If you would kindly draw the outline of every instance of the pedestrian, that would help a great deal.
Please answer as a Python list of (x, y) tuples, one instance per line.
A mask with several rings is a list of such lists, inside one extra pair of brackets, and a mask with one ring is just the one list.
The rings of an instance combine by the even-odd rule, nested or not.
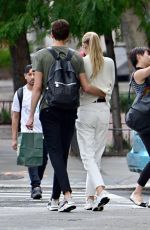
[[(25, 132), (29, 132), (29, 131), (26, 126), (26, 123), (29, 115), (31, 103), (31, 99), (32, 91), (34, 83), (34, 73), (32, 69), (32, 65), (27, 65), (25, 68), (25, 72), (24, 74), (27, 84), (21, 89), (23, 94), (22, 97), (22, 103), (20, 104), (17, 91), (16, 92), (13, 99), (12, 110), (12, 148), (17, 151), (17, 139), (19, 127), (20, 125), (20, 130), (22, 133)], [(43, 147), (43, 164), (42, 166), (34, 167), (28, 167), (28, 171), (31, 183), (31, 198), (35, 199), (39, 199), (42, 198), (42, 191), (40, 186), (42, 178), (43, 178), (44, 171), (46, 167), (47, 161), (47, 155), (46, 150), (44, 144)], [(41, 124), (39, 118), (39, 111), (37, 107), (34, 118), (34, 123), (33, 132), (40, 133), (42, 132), (42, 129)]]
[[(40, 111), (40, 119), (42, 124), (43, 132), (53, 168), (54, 168), (54, 176), (52, 194), (50, 201), (48, 205), (50, 210), (57, 210), (60, 212), (69, 212), (77, 207), (72, 199), (72, 191), (69, 180), (68, 176), (67, 167), (67, 162), (71, 140), (73, 135), (75, 125), (75, 121), (77, 117), (77, 108), (79, 101), (79, 87), (75, 94), (77, 95), (64, 96), (65, 92), (71, 93), (77, 85), (78, 81), (85, 92), (97, 95), (103, 95), (101, 90), (93, 86), (91, 86), (85, 74), (83, 60), (79, 53), (74, 50), (70, 50), (66, 45), (69, 35), (69, 24), (65, 19), (60, 19), (53, 22), (51, 26), (51, 37), (53, 40), (51, 49), (46, 48), (42, 50), (37, 52), (34, 57), (35, 81), (32, 97), (31, 107), (31, 111), (27, 125), (28, 129), (32, 129), (33, 121), (33, 117), (36, 105), (41, 95), (43, 88), (43, 96)], [(59, 81), (55, 81), (54, 91), (58, 91), (63, 87), (66, 89), (61, 91), (64, 93), (58, 92), (59, 99), (63, 101), (64, 99), (64, 107), (59, 104), (55, 105), (55, 100), (52, 104), (48, 101), (54, 99), (54, 92), (50, 92), (52, 94), (50, 98), (45, 98), (45, 94), (49, 93), (49, 87), (47, 85), (50, 81), (54, 81), (54, 77), (50, 76), (49, 81), (47, 81), (49, 71), (51, 71), (51, 67), (59, 62), (59, 57), (63, 66), (64, 61), (68, 68), (72, 68), (71, 72), (69, 69), (68, 72), (76, 75), (76, 78), (74, 79), (75, 83), (65, 84)], [(63, 193), (64, 197), (62, 204), (63, 205), (59, 205), (59, 200), (61, 192)], [(69, 101), (74, 99), (78, 99), (76, 105), (72, 103), (69, 104)], [(57, 54), (57, 62), (53, 55), (51, 50)], [(67, 82), (66, 76), (62, 75), (58, 78), (64, 78)], [(68, 57), (71, 51), (71, 61)], [(65, 105), (66, 106), (70, 106), (70, 109), (66, 109)], [(65, 60), (69, 61), (69, 67)], [(70, 79), (74, 76), (70, 75)]]
[[(150, 49), (147, 47), (134, 47), (130, 52), (129, 57), (132, 64), (135, 69), (133, 73), (132, 74), (132, 86), (136, 94), (137, 94), (141, 92), (142, 93), (144, 89), (144, 93), (148, 92), (149, 91), (150, 83)], [(143, 202), (142, 193), (143, 189), (148, 181), (150, 177), (150, 162), (148, 162), (141, 173), (139, 179), (138, 179), (136, 187), (132, 194), (131, 193), (130, 199), (133, 203), (139, 206), (146, 207), (146, 203)], [(142, 140), (149, 155), (150, 157), (150, 133), (142, 134), (139, 133), (139, 135)], [(150, 202), (149, 200), (148, 205), (150, 208)]]
[(77, 138), (79, 146), (81, 158), (84, 166), (87, 172), (86, 185), (86, 201), (85, 208), (86, 210), (101, 211), (103, 210), (103, 206), (109, 202), (110, 198), (104, 194), (107, 192), (104, 192), (105, 185), (99, 168), (101, 160), (102, 155), (104, 151), (106, 144), (107, 137), (109, 125), (110, 115), (110, 105), (109, 103), (114, 85), (115, 77), (115, 72), (114, 63), (112, 59), (103, 56), (102, 50), (100, 44), (100, 39), (98, 35), (94, 32), (87, 32), (82, 39), (82, 46), (86, 55), (83, 59), (86, 73), (92, 85), (94, 85), (101, 89), (104, 93), (103, 97), (94, 96), (81, 91), (80, 103), (80, 107), (78, 109), (78, 118), (76, 122), (77, 134)]

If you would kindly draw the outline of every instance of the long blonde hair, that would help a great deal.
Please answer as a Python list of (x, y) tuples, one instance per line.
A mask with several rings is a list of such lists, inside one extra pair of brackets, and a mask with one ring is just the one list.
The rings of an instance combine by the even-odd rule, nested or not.
[(92, 77), (96, 77), (97, 73), (99, 72), (103, 65), (104, 61), (103, 54), (100, 44), (100, 39), (98, 35), (94, 32), (89, 32), (85, 33), (82, 39), (82, 44), (84, 44), (88, 45), (89, 51), (89, 55), (91, 60), (93, 73), (92, 76)]

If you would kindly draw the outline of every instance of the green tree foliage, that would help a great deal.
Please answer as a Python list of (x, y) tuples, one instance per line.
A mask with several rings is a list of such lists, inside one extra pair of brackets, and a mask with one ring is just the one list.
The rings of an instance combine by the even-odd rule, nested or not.
[[(105, 34), (105, 35), (109, 34), (112, 30), (117, 28), (119, 26), (120, 22), (121, 13), (124, 11), (126, 1), (122, 0), (116, 0), (118, 1), (112, 0), (103, 0), (99, 1), (99, 0), (92, 1), (88, 0), (89, 1), (82, 1), (80, 8), (81, 15), (80, 20), (81, 26), (85, 32), (85, 29), (89, 31), (91, 28), (96, 32), (99, 34)], [(89, 17), (89, 19), (87, 22), (86, 17)]]
[(10, 54), (8, 49), (6, 47), (5, 49), (1, 49), (0, 52), (0, 68), (5, 68), (10, 67), (11, 62), (10, 58)]
[(129, 7), (132, 7), (134, 10), (135, 14), (139, 17), (140, 21), (140, 23), (139, 27), (143, 28), (146, 34), (149, 45), (150, 47), (150, 1), (148, 0), (141, 0), (135, 1), (137, 0), (131, 0), (133, 1), (129, 1)]
[(58, 0), (54, 2), (53, 6), (52, 17), (54, 20), (58, 18), (64, 18), (68, 20), (70, 22), (71, 26), (71, 30), (72, 34), (76, 37), (81, 38), (82, 34), (86, 32), (87, 31), (94, 31), (99, 34), (109, 34), (112, 30), (117, 28), (120, 24), (120, 20), (122, 12), (125, 10), (128, 5), (128, 1), (126, 0), (92, 0), (94, 1), (88, 0)]
[(35, 1), (29, 0), (0, 0), (0, 41), (4, 41), (2, 40), (8, 41), (9, 44), (15, 43), (22, 33), (29, 31), (29, 30), (35, 28), (33, 29), (45, 28), (45, 29), (49, 28), (50, 23), (49, 18), (49, 9), (50, 7), (49, 2), (51, 1), (33, 0)]
[(21, 86), (25, 84), (24, 75), (23, 77), (24, 69), (25, 65), (29, 64), (32, 61), (30, 60), (29, 45), (26, 36), (27, 32), (32, 31), (30, 30), (40, 31), (40, 35), (43, 36), (45, 35), (47, 29), (49, 29), (50, 23), (50, 7), (51, 9), (50, 1), (42, 0), (0, 0), (0, 44), (7, 44), (9, 47), (11, 56), (12, 64), (12, 68), (14, 87), (14, 92)]

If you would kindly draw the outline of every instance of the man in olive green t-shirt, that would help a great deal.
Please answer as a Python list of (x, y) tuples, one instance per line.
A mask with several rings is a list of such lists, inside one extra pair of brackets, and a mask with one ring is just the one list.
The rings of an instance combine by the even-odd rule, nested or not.
[[(70, 145), (74, 130), (75, 125), (75, 121), (77, 117), (77, 109), (64, 110), (53, 107), (48, 106), (46, 102), (42, 100), (40, 115), (40, 120), (42, 125), (44, 137), (46, 143), (47, 151), (49, 154), (52, 165), (54, 169), (54, 174), (52, 194), (50, 201), (48, 204), (48, 209), (52, 211), (69, 212), (77, 207), (76, 206), (72, 199), (71, 195), (72, 191), (71, 189), (67, 171), (67, 164), (68, 156)], [(26, 125), (28, 129), (32, 129), (34, 120), (34, 114), (36, 106), (40, 98), (46, 87), (46, 84), (50, 67), (51, 67), (55, 60), (47, 49), (42, 49), (36, 53), (34, 59), (33, 64), (33, 68), (35, 71), (35, 80), (34, 87), (32, 93), (31, 110), (30, 115), (28, 121)], [(69, 24), (65, 19), (61, 19), (52, 23), (51, 34), (53, 41), (52, 48), (57, 52), (62, 52), (65, 57), (69, 49), (65, 46), (69, 36)], [(78, 77), (83, 91), (94, 95), (104, 97), (105, 95), (101, 90), (91, 85), (86, 77), (82, 57), (75, 51), (72, 57), (71, 62)], [(61, 205), (59, 205), (59, 200), (61, 192), (63, 193), (64, 199)]]
[[(49, 72), (50, 66), (52, 66), (55, 60), (51, 54), (48, 49), (43, 49), (39, 51), (38, 51), (34, 57), (33, 62), (33, 66), (34, 70), (38, 71), (43, 73), (43, 77), (42, 81), (43, 87), (43, 91), (44, 93), (47, 84), (47, 80)], [(85, 72), (84, 67), (84, 63), (82, 58), (80, 57), (78, 52), (76, 51), (75, 50), (71, 59), (71, 63), (74, 68), (75, 73), (76, 71), (76, 76), (79, 77), (80, 73), (84, 73)], [(62, 54), (62, 58), (67, 55), (68, 51), (68, 48), (65, 46), (53, 46), (53, 49), (57, 52), (55, 53), (60, 53), (61, 56)], [(47, 104), (43, 99), (40, 108), (43, 109), (49, 106)], [(43, 63), (43, 58), (44, 60), (44, 66)]]

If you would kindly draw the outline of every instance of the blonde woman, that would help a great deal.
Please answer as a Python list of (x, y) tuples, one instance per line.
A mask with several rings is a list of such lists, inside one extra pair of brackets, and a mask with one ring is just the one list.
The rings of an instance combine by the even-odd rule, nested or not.
[(98, 211), (102, 211), (105, 204), (109, 203), (109, 197), (106, 196), (104, 191), (105, 185), (101, 174), (99, 169), (101, 158), (105, 148), (107, 137), (107, 133), (109, 125), (110, 113), (110, 105), (109, 103), (114, 85), (115, 78), (115, 74), (114, 63), (112, 59), (103, 56), (102, 49), (101, 49), (99, 36), (93, 32), (87, 32), (82, 39), (82, 44), (84, 51), (86, 55), (84, 58), (85, 71), (89, 79), (91, 84), (99, 88), (104, 94), (104, 96), (99, 98), (90, 94), (84, 93), (86, 92), (81, 92), (80, 102), (80, 106), (78, 110), (78, 118), (76, 122), (77, 133), (77, 137), (81, 156), (82, 161), (87, 172), (86, 187), (86, 200), (85, 209), (88, 210)]

